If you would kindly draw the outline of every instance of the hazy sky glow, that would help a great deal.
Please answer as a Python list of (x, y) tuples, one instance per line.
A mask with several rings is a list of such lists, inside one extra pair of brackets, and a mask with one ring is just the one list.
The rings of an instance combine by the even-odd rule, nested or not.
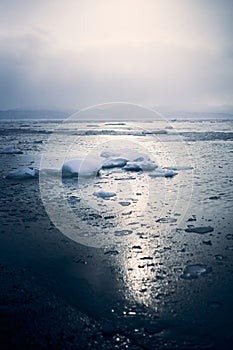
[(227, 0), (46, 0), (35, 1), (25, 0), (0, 0), (0, 109), (28, 106), (86, 107), (93, 104), (112, 101), (120, 101), (133, 102), (150, 106), (164, 106), (189, 109), (205, 109), (218, 107), (222, 105), (233, 105), (233, 0)]

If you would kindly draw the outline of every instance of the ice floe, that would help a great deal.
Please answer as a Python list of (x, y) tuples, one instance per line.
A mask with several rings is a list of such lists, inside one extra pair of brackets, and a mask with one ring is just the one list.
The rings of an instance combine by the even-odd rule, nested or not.
[(101, 191), (97, 192), (94, 192), (93, 195), (97, 197), (99, 197), (105, 199), (113, 197), (117, 196), (116, 195), (116, 193), (114, 192), (110, 192)]
[(63, 177), (70, 177), (75, 176), (88, 177), (97, 176), (100, 170), (102, 165), (100, 161), (97, 159), (80, 159), (76, 158), (78, 159), (73, 159), (69, 160), (63, 164), (62, 169), (62, 173)]
[(151, 135), (150, 134), (154, 135), (159, 134), (166, 134), (168, 133), (167, 130), (163, 129), (159, 129), (157, 130), (148, 130), (142, 131), (142, 134), (147, 134)]
[(156, 220), (156, 222), (163, 223), (174, 223), (178, 220), (175, 218), (168, 218), (164, 217), (166, 218), (160, 218)]
[(127, 201), (123, 202), (119, 202), (120, 205), (124, 207), (129, 206), (131, 203)]
[(151, 158), (147, 155), (143, 153), (141, 153), (135, 150), (127, 149), (129, 148), (126, 148), (122, 149), (117, 150), (119, 151), (113, 150), (105, 150), (99, 155), (104, 158), (109, 158), (118, 157), (126, 159), (128, 161), (136, 162), (148, 160), (147, 161), (151, 160), (149, 159)]
[[(89, 177), (102, 176), (103, 174), (100, 170), (110, 170), (114, 168), (119, 168), (126, 172), (147, 172), (151, 178), (160, 177), (171, 178), (178, 174), (174, 169), (181, 170), (192, 169), (192, 167), (184, 166), (165, 167), (163, 168), (157, 165), (155, 161), (150, 159), (149, 155), (139, 152), (139, 151), (127, 148), (122, 149), (111, 149), (105, 150), (100, 153), (89, 156), (81, 155), (77, 158), (71, 159), (64, 162), (60, 169), (42, 169), (39, 171), (43, 174), (54, 176), (58, 175), (62, 175), (62, 177)], [(125, 177), (123, 176), (114, 178), (116, 180), (133, 180), (137, 177)]]
[(23, 154), (23, 151), (15, 147), (15, 145), (11, 145), (4, 147), (1, 151), (0, 149), (0, 153), (3, 154)]
[(193, 167), (191, 166), (166, 166), (168, 167), (164, 167), (164, 169), (177, 171), (182, 170), (193, 170)]
[(183, 273), (180, 277), (183, 279), (189, 280), (193, 279), (197, 279), (199, 276), (208, 274), (208, 273), (212, 272), (212, 268), (209, 266), (202, 264), (196, 264), (192, 265), (188, 265), (184, 268)]
[(185, 232), (192, 233), (204, 234), (207, 233), (214, 231), (214, 228), (210, 226), (206, 226), (208, 227), (189, 227), (185, 229)]
[(118, 230), (114, 232), (114, 235), (117, 236), (124, 236), (132, 234), (134, 232), (131, 230)]
[(24, 179), (37, 178), (39, 174), (39, 173), (38, 169), (34, 168), (24, 167), (26, 168), (20, 168), (16, 170), (9, 173), (6, 177), (8, 179)]
[(146, 161), (129, 162), (125, 165), (123, 169), (127, 171), (151, 171), (155, 170), (158, 166), (158, 165), (151, 161), (144, 160)]
[(178, 174), (178, 173), (172, 170), (165, 169), (159, 168), (156, 169), (156, 170), (149, 174), (149, 176), (153, 178), (156, 177), (173, 177)]

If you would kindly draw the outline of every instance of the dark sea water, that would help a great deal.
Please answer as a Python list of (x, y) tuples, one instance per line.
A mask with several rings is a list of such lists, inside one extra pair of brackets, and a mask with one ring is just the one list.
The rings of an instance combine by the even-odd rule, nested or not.
[[(233, 122), (212, 120), (199, 121), (187, 120), (170, 122), (161, 121), (147, 122), (89, 122), (60, 124), (56, 122), (34, 121), (0, 122), (1, 148), (13, 144), (22, 154), (0, 154), (1, 198), (1, 251), (2, 263), (26, 266), (37, 275), (41, 283), (68, 303), (99, 320), (109, 329), (128, 336), (143, 349), (231, 349), (233, 345), (233, 195), (232, 177), (233, 143)], [(63, 163), (73, 158), (84, 158), (90, 163), (106, 160), (101, 155), (106, 150), (120, 155), (132, 152), (145, 156), (163, 169), (171, 168), (178, 173), (172, 177), (152, 176), (155, 170), (127, 171), (119, 167), (106, 169), (91, 177), (64, 177), (41, 169), (59, 170)], [(24, 167), (38, 168), (40, 176), (31, 179), (6, 178), (10, 172)], [(100, 192), (115, 194), (108, 198), (99, 196)]]

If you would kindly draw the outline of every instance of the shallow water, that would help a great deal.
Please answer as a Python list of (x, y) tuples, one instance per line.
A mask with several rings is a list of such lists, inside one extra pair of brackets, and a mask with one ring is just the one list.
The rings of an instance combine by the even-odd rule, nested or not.
[[(233, 130), (231, 121), (177, 121), (169, 124), (162, 121), (150, 123), (87, 123), (71, 123), (57, 127), (57, 123), (29, 122), (22, 124), (18, 122), (1, 123), (1, 148), (13, 143), (25, 153), (9, 155), (0, 154), (1, 160), (0, 172), (2, 177), (21, 166), (44, 167), (60, 167), (63, 161), (86, 154), (88, 160), (107, 149), (130, 148), (146, 154), (162, 167), (187, 166), (194, 169), (181, 170), (172, 178), (151, 178), (148, 172), (126, 172), (120, 168), (104, 169), (99, 176), (88, 179), (46, 177), (39, 188), (37, 179), (22, 181), (2, 179), (1, 203), (2, 239), (11, 228), (11, 236), (20, 234), (26, 248), (28, 239), (46, 245), (43, 239), (48, 239), (50, 247), (54, 246), (54, 262), (60, 249), (58, 239), (48, 222), (48, 212), (53, 224), (74, 240), (73, 246), (84, 244), (82, 255), (73, 266), (71, 254), (66, 251), (64, 261), (58, 264), (60, 273), (54, 264), (58, 279), (68, 284), (59, 290), (71, 303), (98, 317), (108, 319), (111, 323), (142, 339), (144, 346), (154, 342), (163, 344), (163, 348), (169, 348), (174, 340), (182, 348), (198, 348), (206, 346), (217, 348), (220, 343), (222, 348), (232, 341), (233, 305), (232, 299), (233, 285), (233, 267), (232, 214), (233, 188), (232, 184)], [(193, 227), (213, 227), (212, 231), (201, 233), (184, 231)], [(75, 282), (79, 277), (88, 282), (92, 291), (89, 296), (85, 291), (85, 283), (79, 285)], [(113, 196), (97, 196), (93, 194), (106, 192), (117, 194)], [(69, 241), (65, 235), (60, 235), (63, 239)], [(41, 206), (40, 194), (45, 208)], [(89, 246), (92, 253), (88, 255)]]

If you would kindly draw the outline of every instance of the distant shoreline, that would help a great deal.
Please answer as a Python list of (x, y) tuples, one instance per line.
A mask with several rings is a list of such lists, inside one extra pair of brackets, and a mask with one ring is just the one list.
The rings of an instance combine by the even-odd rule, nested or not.
[(98, 122), (103, 123), (107, 123), (111, 122), (117, 124), (122, 122), (127, 123), (125, 122), (138, 123), (150, 123), (158, 121), (162, 121), (165, 120), (169, 122), (196, 122), (209, 121), (220, 122), (233, 121), (233, 115), (229, 115), (228, 117), (224, 116), (220, 117), (213, 116), (205, 117), (185, 117), (181, 116), (175, 117), (168, 117), (164, 116), (164, 118), (148, 119), (142, 121), (136, 120), (116, 119), (118, 120), (112, 119), (107, 120), (105, 119), (87, 119), (89, 120), (81, 119), (77, 120), (69, 119), (69, 117), (63, 118), (35, 118), (32, 117), (28, 118), (2, 118), (0, 115), (0, 123), (13, 123), (11, 122), (27, 123), (31, 122), (38, 123), (42, 122), (45, 123), (58, 123), (62, 122), (71, 123), (96, 123)]

